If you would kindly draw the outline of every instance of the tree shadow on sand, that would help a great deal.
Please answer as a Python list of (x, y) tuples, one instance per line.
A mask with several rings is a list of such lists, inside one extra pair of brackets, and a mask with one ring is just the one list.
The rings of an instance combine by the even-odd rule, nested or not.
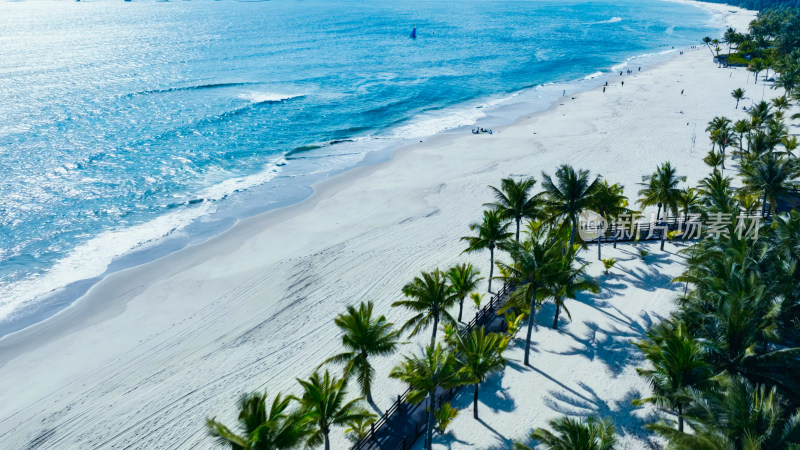
[[(516, 402), (509, 393), (509, 389), (502, 386), (502, 381), (505, 375), (505, 370), (490, 376), (479, 388), (479, 414), (488, 410), (495, 412), (511, 412), (517, 409)], [(466, 411), (472, 406), (474, 387), (468, 386), (464, 389), (460, 390), (450, 402), (453, 407), (459, 410), (461, 414), (472, 415), (472, 411)], [(475, 419), (468, 417), (476, 422), (475, 426), (481, 426), (494, 436), (501, 448), (511, 448), (513, 441), (500, 433), (481, 418)], [(471, 443), (459, 440), (449, 432), (434, 440), (438, 443), (450, 447), (454, 443), (470, 446)], [(521, 367), (516, 363), (513, 367)]]
[(577, 395), (571, 390), (566, 392), (558, 391), (549, 391), (550, 397), (543, 401), (548, 407), (557, 412), (565, 415), (584, 418), (590, 416), (610, 418), (614, 424), (618, 433), (622, 435), (631, 435), (643, 441), (647, 442), (652, 446), (657, 443), (650, 441), (652, 433), (643, 427), (658, 420), (659, 416), (652, 410), (644, 414), (643, 408), (634, 406), (631, 401), (641, 397), (642, 393), (635, 389), (630, 389), (620, 400), (610, 402), (601, 398), (593, 389), (580, 381), (578, 385), (583, 392)]
[(682, 284), (673, 281), (673, 277), (665, 274), (656, 267), (649, 267), (643, 268), (628, 269), (622, 268), (619, 269), (622, 274), (620, 281), (628, 282), (633, 286), (646, 291), (651, 292), (661, 289), (672, 290), (678, 290)]
[[(479, 394), (479, 413), (487, 409), (493, 412), (512, 412), (518, 407), (509, 393), (509, 389), (502, 386), (502, 380), (505, 375), (505, 370), (494, 374), (480, 385)], [(461, 411), (471, 407), (473, 399), (473, 386), (471, 385), (459, 391), (457, 395), (451, 400), (451, 405)]]
[(576, 340), (577, 345), (573, 345), (570, 349), (562, 352), (554, 352), (555, 354), (569, 356), (582, 356), (591, 361), (598, 360), (602, 362), (611, 373), (613, 377), (617, 377), (627, 366), (638, 365), (644, 358), (632, 342), (643, 338), (652, 321), (648, 313), (643, 312), (641, 316), (645, 323), (634, 322), (625, 329), (612, 325), (607, 328), (600, 328), (595, 322), (589, 321), (584, 322), (587, 329), (583, 336), (579, 336), (567, 331), (562, 332)]
[(452, 449), (454, 444), (458, 444), (457, 448), (471, 447), (472, 443), (458, 439), (453, 433), (452, 431), (448, 431), (443, 434), (434, 435), (433, 439), (433, 443), (444, 446), (448, 449)]

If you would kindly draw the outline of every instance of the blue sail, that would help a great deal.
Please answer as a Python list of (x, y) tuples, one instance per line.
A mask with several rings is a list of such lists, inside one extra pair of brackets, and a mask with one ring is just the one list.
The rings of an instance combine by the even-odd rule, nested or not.
[(417, 37), (416, 34), (416, 26), (414, 26), (411, 33), (410, 37), (413, 39), (415, 39)]

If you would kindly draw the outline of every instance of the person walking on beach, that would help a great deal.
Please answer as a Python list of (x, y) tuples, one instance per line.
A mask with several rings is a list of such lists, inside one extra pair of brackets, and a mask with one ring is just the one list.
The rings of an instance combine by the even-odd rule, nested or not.
[(602, 90), (603, 93), (605, 93), (606, 89), (605, 85)]
[(622, 81), (621, 84), (622, 87), (624, 87), (624, 81)]
[(685, 94), (684, 93), (684, 89), (681, 90), (681, 95)]

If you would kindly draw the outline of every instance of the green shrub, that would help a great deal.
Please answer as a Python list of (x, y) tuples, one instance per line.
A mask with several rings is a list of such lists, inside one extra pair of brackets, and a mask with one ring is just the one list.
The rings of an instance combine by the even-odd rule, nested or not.
[(602, 261), (605, 268), (605, 273), (608, 274), (609, 270), (616, 264), (617, 260), (614, 258), (603, 258)]
[(443, 404), (439, 409), (434, 412), (434, 415), (437, 423), (436, 426), (436, 431), (441, 434), (445, 433), (447, 427), (458, 414), (458, 410), (450, 406), (452, 405), (448, 402)]

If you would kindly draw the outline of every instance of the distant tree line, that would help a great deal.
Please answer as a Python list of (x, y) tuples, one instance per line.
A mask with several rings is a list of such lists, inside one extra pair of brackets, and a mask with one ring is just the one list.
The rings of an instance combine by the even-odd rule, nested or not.
[(800, 7), (800, 0), (725, 0), (727, 1), (719, 0), (705, 0), (712, 3), (719, 3), (732, 5), (752, 10), (756, 10), (760, 11), (771, 8), (782, 8), (786, 7), (791, 8), (796, 8)]

